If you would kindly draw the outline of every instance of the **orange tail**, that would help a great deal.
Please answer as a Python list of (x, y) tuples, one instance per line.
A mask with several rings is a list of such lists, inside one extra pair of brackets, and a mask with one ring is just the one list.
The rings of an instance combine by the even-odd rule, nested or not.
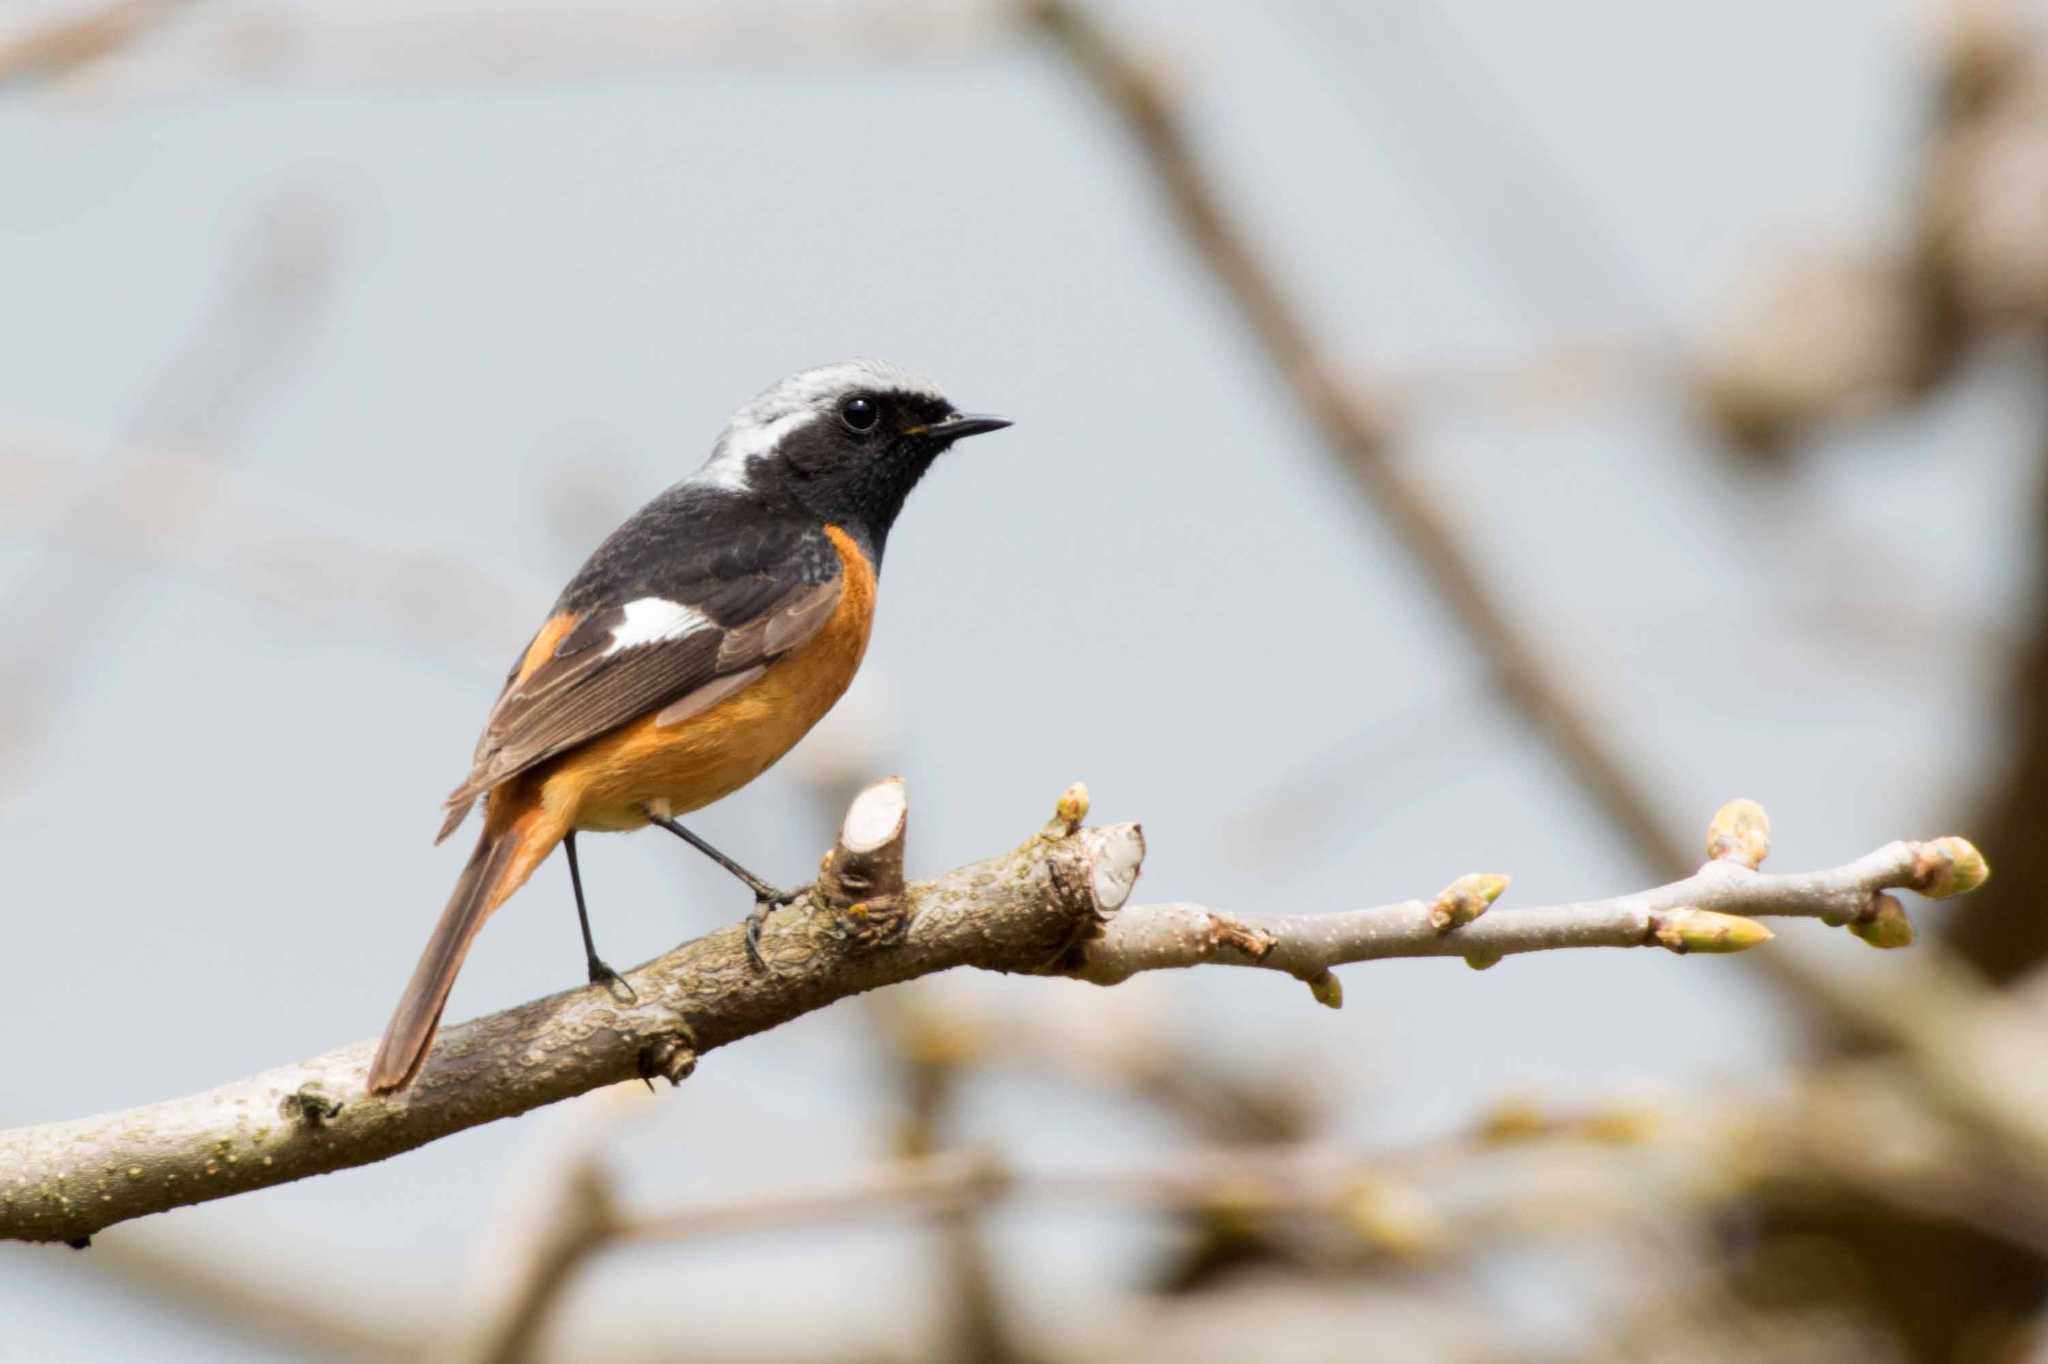
[(367, 1075), (370, 1093), (381, 1094), (404, 1088), (417, 1074), (429, 1050), (449, 994), (473, 940), (493, 911), (516, 890), (561, 839), (561, 831), (550, 826), (537, 807), (510, 821), (487, 818), (484, 831), (458, 882), (386, 1029)]

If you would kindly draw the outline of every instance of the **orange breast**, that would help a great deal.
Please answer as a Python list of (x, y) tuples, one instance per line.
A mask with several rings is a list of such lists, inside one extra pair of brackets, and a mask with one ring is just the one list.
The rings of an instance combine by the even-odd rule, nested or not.
[(875, 601), (875, 575), (864, 555), (842, 530), (827, 527), (843, 564), (842, 595), (831, 617), (811, 640), (770, 664), (760, 678), (727, 699), (678, 723), (661, 726), (651, 714), (559, 756), (534, 773), (543, 805), (570, 827), (597, 830), (632, 829), (648, 822), (642, 808), (649, 805), (672, 816), (702, 808), (744, 786), (778, 760), (820, 720), (850, 685), (867, 646)]

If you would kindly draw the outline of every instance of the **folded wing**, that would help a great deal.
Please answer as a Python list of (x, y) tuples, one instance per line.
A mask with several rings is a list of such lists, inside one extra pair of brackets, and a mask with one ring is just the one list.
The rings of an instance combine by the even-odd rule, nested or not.
[(650, 713), (660, 712), (665, 723), (677, 722), (746, 685), (772, 661), (808, 641), (829, 620), (844, 587), (837, 556), (821, 532), (813, 545), (807, 536), (767, 560), (708, 559), (694, 575), (673, 575), (621, 600), (586, 610), (537, 663), (529, 658), (515, 671), (487, 721), (468, 777), (447, 799), (448, 817), (438, 837), (444, 839), (460, 824), (476, 799), (492, 787), (571, 748)]

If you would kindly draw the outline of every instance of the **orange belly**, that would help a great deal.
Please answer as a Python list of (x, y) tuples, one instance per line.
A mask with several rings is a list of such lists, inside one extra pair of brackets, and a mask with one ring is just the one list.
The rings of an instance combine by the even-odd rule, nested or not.
[(573, 829), (619, 831), (647, 824), (647, 806), (671, 817), (699, 809), (743, 787), (787, 753), (835, 704), (856, 674), (868, 641), (875, 599), (875, 577), (864, 556), (846, 535), (835, 527), (827, 529), (839, 550), (844, 570), (842, 594), (832, 616), (813, 638), (768, 666), (758, 679), (730, 697), (680, 722), (664, 725), (652, 714), (590, 741), (546, 763), (527, 776), (552, 822)]

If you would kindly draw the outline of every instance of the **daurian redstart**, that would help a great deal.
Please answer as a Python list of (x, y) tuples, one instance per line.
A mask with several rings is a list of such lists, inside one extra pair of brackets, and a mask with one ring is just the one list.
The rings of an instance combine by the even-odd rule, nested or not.
[(566, 849), (591, 982), (626, 988), (594, 950), (577, 860), (576, 833), (660, 826), (698, 848), (746, 883), (757, 898), (747, 937), (758, 966), (758, 936), (768, 910), (790, 899), (675, 822), (743, 787), (783, 756), (837, 702), (858, 668), (868, 641), (885, 538), (913, 487), (953, 441), (1010, 425), (1002, 418), (963, 415), (930, 384), (890, 365), (859, 360), (806, 371), (780, 382), (737, 412), (700, 471), (660, 495), (607, 538), (574, 576), (508, 676), (476, 749), (470, 774), (446, 801), (445, 839), (482, 798), (483, 830), (380, 1043), (368, 1076), (372, 1092), (396, 1091), (411, 1082), (425, 1059), (454, 980), (477, 931), (559, 843)]

